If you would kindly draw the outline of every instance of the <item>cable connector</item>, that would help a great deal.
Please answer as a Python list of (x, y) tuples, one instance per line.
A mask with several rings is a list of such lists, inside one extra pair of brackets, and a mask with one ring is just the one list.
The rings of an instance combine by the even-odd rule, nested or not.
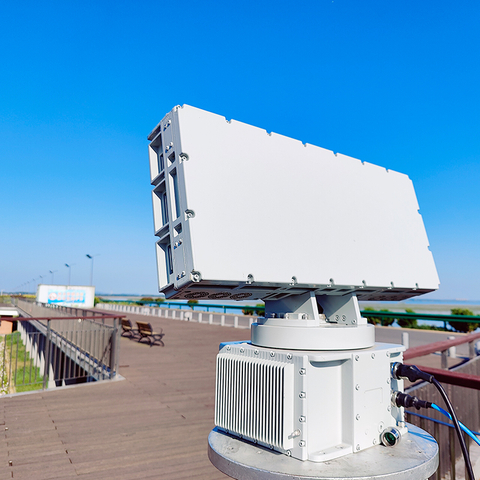
[(421, 400), (418, 397), (409, 395), (401, 392), (393, 392), (392, 397), (392, 404), (398, 407), (403, 407), (407, 408), (414, 407), (418, 410), (422, 408), (432, 408), (432, 403), (427, 401)]
[(395, 362), (392, 366), (391, 373), (393, 378), (397, 379), (406, 378), (412, 382), (419, 380), (425, 381), (429, 383), (433, 383), (434, 376), (422, 371), (417, 367), (413, 365), (405, 365), (399, 362)]

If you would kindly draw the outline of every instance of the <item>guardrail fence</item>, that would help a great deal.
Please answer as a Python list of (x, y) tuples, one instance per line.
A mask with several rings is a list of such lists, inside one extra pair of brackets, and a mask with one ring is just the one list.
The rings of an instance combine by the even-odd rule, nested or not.
[(105, 304), (98, 304), (96, 308), (111, 311), (126, 313), (155, 316), (193, 322), (235, 327), (236, 328), (250, 328), (251, 324), (256, 321), (256, 317), (241, 315), (218, 313), (199, 311), (164, 308), (160, 308), (141, 306), (125, 305), (121, 305), (110, 303)]
[[(51, 313), (51, 316), (35, 317), (20, 317), (10, 320), (3, 319), (2, 321), (14, 321), (17, 325), (17, 330), (0, 338), (0, 394), (10, 394), (33, 390), (52, 388), (72, 384), (111, 379), (117, 375), (118, 367), (118, 354), (120, 330), (119, 325), (120, 316), (78, 309), (58, 308), (51, 309), (39, 304), (18, 299), (15, 305), (26, 313)], [(65, 315), (64, 309), (75, 317)]]

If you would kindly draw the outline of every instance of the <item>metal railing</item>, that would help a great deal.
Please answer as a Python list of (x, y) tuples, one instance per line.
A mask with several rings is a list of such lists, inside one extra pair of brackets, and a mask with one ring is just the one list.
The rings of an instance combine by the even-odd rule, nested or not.
[[(456, 434), (453, 424), (449, 423), (427, 416), (419, 414), (415, 412), (405, 411), (407, 422), (414, 424), (431, 434), (435, 439), (439, 446), (439, 455), (440, 459), (448, 458), (448, 462), (440, 462), (439, 466), (434, 475), (432, 475), (431, 480), (440, 480), (446, 478), (453, 480), (460, 478), (469, 479), (468, 474), (465, 467), (464, 475), (461, 475), (457, 468), (457, 455), (460, 451)], [(465, 443), (469, 452), (472, 440), (467, 434), (464, 434)], [(480, 433), (473, 431), (474, 434), (478, 436)], [(445, 437), (448, 439), (446, 442), (441, 439)]]
[[(69, 313), (78, 315), (65, 317), (62, 308), (55, 308), (55, 316), (41, 317), (19, 317), (3, 321), (11, 321), (17, 325), (18, 330), (0, 337), (0, 394), (10, 394), (57, 387), (67, 385), (115, 378), (118, 370), (118, 355), (120, 330), (119, 325), (121, 316), (75, 309)], [(44, 306), (29, 302), (21, 301), (16, 303), (26, 314), (27, 311), (48, 312)]]
[(161, 300), (111, 300), (101, 299), (101, 303), (105, 304), (129, 306), (140, 306), (160, 308), (171, 308), (179, 310), (186, 310), (210, 312), (239, 313), (244, 311), (250, 311), (256, 314), (260, 314), (265, 311), (265, 306), (235, 305), (234, 304), (228, 305), (204, 303), (203, 302), (193, 303), (180, 302)]
[(118, 368), (119, 322), (115, 319), (112, 326), (102, 324), (94, 321), (93, 317), (81, 317), (75, 319), (17, 318), (17, 331), (0, 337), (0, 362), (1, 394), (9, 394), (100, 380), (112, 379), (116, 376)]
[[(480, 403), (480, 357), (475, 355), (474, 344), (480, 337), (480, 333), (471, 333), (454, 339), (441, 341), (408, 349), (404, 353), (404, 362), (414, 364), (416, 358), (438, 352), (442, 353), (442, 369), (423, 366), (419, 367), (424, 371), (435, 376), (437, 380), (443, 383), (460, 420), (472, 429), (480, 429), (480, 416), (478, 407)], [(462, 476), (463, 472), (456, 471), (456, 462), (461, 454), (460, 446), (453, 425), (438, 419), (443, 417), (433, 410), (430, 417), (413, 412), (406, 412), (408, 421), (429, 432), (437, 441), (440, 451), (440, 461), (438, 470), (434, 476), (435, 480), (446, 478), (453, 480), (457, 478), (469, 478)], [(421, 382), (413, 385), (407, 389), (407, 393), (440, 405), (443, 401), (437, 390), (433, 385)], [(446, 355), (449, 349), (465, 343), (469, 343), (469, 361), (456, 366), (451, 370), (447, 370)], [(466, 446), (470, 448), (471, 437), (465, 436)]]
[(250, 328), (257, 318), (252, 316), (207, 312), (203, 311), (181, 310), (166, 308), (145, 307), (132, 305), (123, 305), (109, 303), (105, 304), (98, 304), (96, 308), (111, 311), (117, 311), (126, 314), (132, 314), (152, 316), (193, 322), (239, 328)]

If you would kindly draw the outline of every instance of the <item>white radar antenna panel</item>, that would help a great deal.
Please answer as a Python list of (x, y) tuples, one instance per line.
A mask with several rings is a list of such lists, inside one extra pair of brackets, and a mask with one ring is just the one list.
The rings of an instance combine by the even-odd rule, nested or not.
[(355, 295), (360, 300), (400, 300), (437, 290), (439, 281), (412, 182), (406, 175), (249, 125), (189, 106), (175, 106), (148, 136), (155, 232), (157, 238), (157, 254), (159, 289), (170, 299), (233, 300), (258, 299), (277, 301), (293, 295)]

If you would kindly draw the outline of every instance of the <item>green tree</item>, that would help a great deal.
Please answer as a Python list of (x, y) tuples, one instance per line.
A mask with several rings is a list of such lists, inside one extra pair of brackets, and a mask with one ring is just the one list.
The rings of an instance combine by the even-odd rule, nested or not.
[[(367, 322), (374, 325), (380, 324), (380, 318), (378, 317), (367, 316)], [(363, 310), (368, 311), (374, 311), (376, 310), (370, 307), (367, 307)]]
[[(374, 325), (389, 326), (393, 324), (396, 318), (392, 317), (383, 317), (367, 316), (367, 322), (372, 324)], [(366, 311), (370, 311), (375, 312), (375, 309), (371, 308), (372, 307), (368, 307), (364, 309)], [(389, 310), (383, 309), (384, 310), (379, 310), (379, 312), (390, 312)]]
[(189, 299), (187, 303), (193, 311), (194, 307), (194, 306), (198, 304), (198, 300), (194, 299), (190, 299), (190, 301)]
[[(407, 318), (398, 318), (397, 321), (398, 325), (403, 328), (418, 328), (418, 326), (417, 319)], [(408, 308), (407, 307), (406, 312), (407, 313), (415, 313), (412, 309)]]
[[(475, 330), (479, 327), (479, 324), (472, 322), (450, 321), (448, 323), (455, 331), (465, 333), (471, 332)], [(455, 308), (450, 310), (452, 315), (472, 316), (474, 315), (472, 311), (468, 309), (459, 308)]]
[(242, 310), (243, 314), (248, 316), (252, 316), (256, 313), (257, 316), (263, 317), (265, 314), (264, 304), (257, 304), (256, 307), (263, 307), (261, 308), (255, 309), (251, 306), (247, 306), (243, 309)]

